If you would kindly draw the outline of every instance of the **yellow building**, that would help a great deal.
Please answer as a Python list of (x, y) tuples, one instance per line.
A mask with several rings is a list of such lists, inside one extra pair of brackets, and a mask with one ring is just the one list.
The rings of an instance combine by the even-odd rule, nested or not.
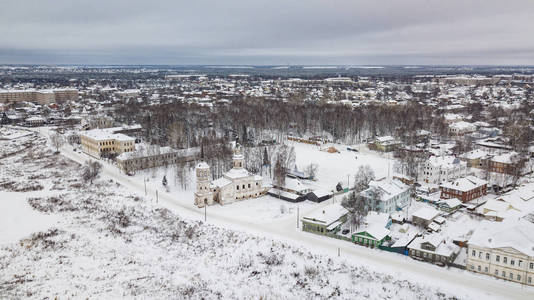
[(127, 152), (131, 152), (135, 150), (135, 139), (126, 135), (113, 133), (104, 129), (95, 129), (87, 131), (79, 133), (83, 151), (90, 155), (98, 158), (113, 154), (121, 154)]
[(0, 90), (0, 103), (17, 102), (25, 101), (30, 102), (36, 102), (42, 104), (47, 104), (58, 101), (78, 100), (78, 90), (74, 89), (62, 89), (40, 90), (28, 89), (26, 90)]
[(534, 243), (534, 224), (520, 218), (520, 221), (504, 222), (499, 223), (486, 221), (482, 222), (473, 234), (468, 243), (467, 270), (526, 285), (534, 286), (534, 250), (532, 246)]

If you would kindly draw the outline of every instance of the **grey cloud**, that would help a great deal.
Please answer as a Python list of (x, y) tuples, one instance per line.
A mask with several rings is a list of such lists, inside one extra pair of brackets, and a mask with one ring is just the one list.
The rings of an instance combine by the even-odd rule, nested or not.
[(530, 38), (534, 22), (534, 2), (526, 0), (508, 1), (480, 0), (454, 1), (422, 0), (389, 0), (373, 1), (341, 0), (272, 0), (182, 1), (94, 0), (18, 1), (6, 0), (0, 2), (0, 63), (98, 63), (231, 64), (282, 64), (288, 62), (298, 64), (389, 64), (393, 63), (420, 64), (472, 63), (477, 64), (534, 64), (534, 57), (529, 50), (534, 48), (534, 39)]

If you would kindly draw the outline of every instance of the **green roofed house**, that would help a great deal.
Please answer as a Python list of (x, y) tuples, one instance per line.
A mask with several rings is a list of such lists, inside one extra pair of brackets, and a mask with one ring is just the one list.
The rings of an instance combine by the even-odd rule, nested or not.
[(323, 235), (334, 235), (340, 230), (341, 226), (345, 221), (348, 213), (347, 209), (346, 209), (337, 203), (316, 210), (309, 214), (301, 218), (302, 226), (302, 230), (305, 231)]
[(366, 228), (352, 235), (352, 241), (358, 244), (373, 247), (377, 247), (382, 245), (386, 241), (390, 239), (389, 235), (390, 231), (386, 228), (382, 226), (378, 225), (373, 225)]

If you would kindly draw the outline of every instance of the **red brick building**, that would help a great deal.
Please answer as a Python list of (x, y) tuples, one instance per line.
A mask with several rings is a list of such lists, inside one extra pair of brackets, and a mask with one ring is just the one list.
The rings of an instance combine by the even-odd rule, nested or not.
[(446, 182), (440, 185), (441, 197), (444, 199), (457, 198), (464, 203), (483, 196), (487, 194), (487, 181), (478, 178), (473, 176), (469, 176), (449, 182)]

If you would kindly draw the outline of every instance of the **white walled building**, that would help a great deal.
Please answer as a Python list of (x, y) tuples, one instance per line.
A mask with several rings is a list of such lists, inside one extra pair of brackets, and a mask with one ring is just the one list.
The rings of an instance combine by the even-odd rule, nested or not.
[[(369, 210), (383, 213), (390, 214), (407, 206), (410, 201), (410, 187), (397, 180), (384, 180), (377, 181), (371, 181), (369, 184), (369, 188), (361, 192), (361, 195), (366, 198), (366, 204)], [(378, 193), (381, 197), (376, 197)]]
[(528, 285), (534, 286), (534, 224), (522, 219), (519, 221), (515, 220), (508, 222), (495, 222), (483, 221), (473, 234), (468, 243), (467, 270), (492, 276), (502, 279)]
[(455, 136), (461, 136), (466, 134), (471, 133), (476, 131), (476, 126), (473, 124), (468, 122), (462, 121), (454, 123), (453, 123), (449, 125), (449, 131), (450, 135)]
[(196, 168), (197, 184), (197, 189), (195, 193), (195, 205), (202, 207), (206, 205), (211, 205), (217, 202), (222, 205), (246, 199), (259, 197), (265, 194), (267, 190), (263, 185), (263, 180), (262, 176), (252, 174), (244, 168), (244, 156), (240, 153), (237, 147), (233, 157), (233, 168), (223, 174), (223, 177), (210, 182), (210, 167), (204, 162), (199, 163)]
[(466, 176), (467, 170), (467, 162), (462, 161), (458, 158), (451, 156), (431, 156), (427, 161), (420, 165), (419, 176), (423, 182), (431, 184), (440, 184), (449, 181), (454, 180), (461, 177)]

